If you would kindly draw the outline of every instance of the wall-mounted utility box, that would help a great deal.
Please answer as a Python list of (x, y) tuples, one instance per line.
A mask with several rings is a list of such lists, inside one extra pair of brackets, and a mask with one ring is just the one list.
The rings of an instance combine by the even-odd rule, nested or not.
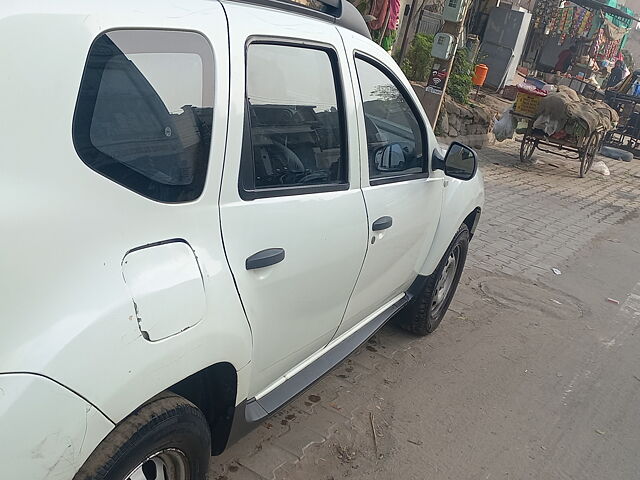
[(455, 40), (453, 35), (445, 33), (439, 33), (435, 35), (432, 47), (432, 56), (436, 58), (441, 59), (448, 60), (451, 56), (453, 49)]
[(464, 21), (464, 14), (469, 0), (445, 0), (445, 3), (443, 13), (443, 19), (446, 21), (457, 23)]

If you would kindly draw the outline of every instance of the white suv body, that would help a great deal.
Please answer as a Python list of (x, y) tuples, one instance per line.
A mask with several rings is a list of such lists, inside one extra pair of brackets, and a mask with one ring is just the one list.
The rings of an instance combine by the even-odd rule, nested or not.
[[(0, 9), (3, 108), (0, 191), (2, 293), (0, 349), (0, 459), (6, 479), (136, 478), (137, 469), (118, 477), (115, 467), (86, 473), (120, 426), (165, 391), (182, 396), (201, 409), (210, 431), (215, 454), (248, 425), (261, 420), (333, 367), (417, 295), (440, 266), (461, 226), (473, 232), (483, 201), (483, 180), (475, 165), (465, 181), (446, 174), (434, 134), (411, 86), (388, 54), (358, 32), (302, 12), (231, 1), (41, 1), (5, 1)], [(201, 478), (193, 467), (181, 478)], [(159, 97), (167, 109), (158, 115)], [(158, 97), (146, 94), (150, 85)]]

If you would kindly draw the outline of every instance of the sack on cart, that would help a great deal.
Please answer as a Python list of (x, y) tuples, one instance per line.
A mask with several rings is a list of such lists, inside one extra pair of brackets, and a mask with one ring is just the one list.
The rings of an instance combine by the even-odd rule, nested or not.
[(510, 111), (511, 107), (503, 112), (501, 118), (494, 123), (493, 132), (495, 136), (497, 142), (501, 142), (507, 139), (512, 139), (514, 135), (516, 128), (517, 122), (515, 118), (511, 115)]
[(540, 102), (538, 115), (533, 125), (534, 128), (544, 131), (546, 135), (551, 136), (559, 132), (565, 131), (578, 137), (587, 137), (600, 128), (606, 131), (612, 130), (618, 121), (618, 114), (611, 108), (602, 102), (598, 102), (578, 95), (574, 90), (563, 86), (559, 86), (559, 91), (546, 96)]

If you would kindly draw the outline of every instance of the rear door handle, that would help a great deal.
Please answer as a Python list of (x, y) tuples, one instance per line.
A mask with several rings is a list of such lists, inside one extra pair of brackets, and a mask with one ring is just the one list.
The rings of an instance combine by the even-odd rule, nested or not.
[(385, 230), (391, 227), (393, 223), (393, 221), (392, 217), (388, 216), (383, 216), (378, 219), (373, 223), (372, 227), (372, 231), (376, 231)]
[(284, 260), (285, 256), (285, 250), (281, 248), (269, 248), (256, 253), (247, 258), (245, 264), (246, 270), (250, 270), (262, 268), (276, 264)]

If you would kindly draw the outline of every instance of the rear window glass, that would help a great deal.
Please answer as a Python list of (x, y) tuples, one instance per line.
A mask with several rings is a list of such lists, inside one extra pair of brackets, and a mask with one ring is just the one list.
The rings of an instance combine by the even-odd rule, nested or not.
[(210, 145), (213, 113), (213, 54), (207, 41), (199, 33), (167, 31), (123, 30), (106, 33), (97, 38), (91, 48), (83, 75), (73, 125), (74, 144), (81, 159), (95, 171), (131, 190), (146, 197), (163, 202), (184, 202), (194, 200), (201, 194), (204, 187)]
[(263, 190), (287, 187), (305, 187), (323, 185), (347, 184), (347, 161), (345, 147), (343, 112), (336, 80), (338, 74), (335, 54), (329, 50), (299, 46), (255, 43), (249, 46), (247, 57), (247, 99), (253, 159), (253, 185), (248, 185), (249, 189)]

